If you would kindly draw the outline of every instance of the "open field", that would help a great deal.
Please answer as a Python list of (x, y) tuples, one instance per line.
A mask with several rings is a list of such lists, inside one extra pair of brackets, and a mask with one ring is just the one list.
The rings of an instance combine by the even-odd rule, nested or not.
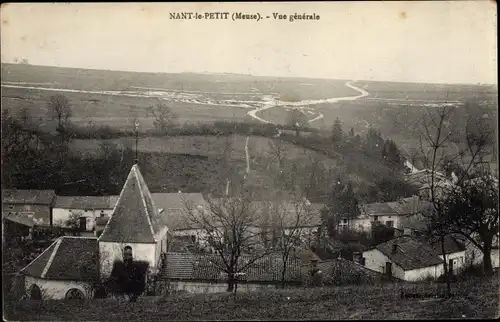
[[(50, 301), (44, 302), (24, 301), (6, 306), (4, 317), (10, 320), (64, 320), (93, 321), (102, 320), (102, 312), (106, 312), (106, 320), (120, 320), (135, 321), (142, 320), (145, 316), (158, 321), (171, 320), (295, 320), (303, 319), (318, 320), (363, 319), (449, 319), (494, 318), (499, 316), (498, 275), (492, 278), (474, 279), (452, 285), (452, 291), (456, 295), (450, 299), (400, 299), (400, 290), (414, 288), (413, 285), (392, 284), (379, 286), (360, 286), (328, 287), (304, 289), (274, 290), (256, 293), (220, 294), (177, 295), (166, 298), (139, 298), (138, 303), (127, 303), (108, 300), (93, 300), (78, 304), (65, 301)], [(429, 285), (428, 290), (436, 288)]]
[[(231, 143), (231, 158), (237, 160), (245, 159), (245, 152), (246, 136), (236, 135), (228, 137), (206, 136), (186, 136), (164, 137), (155, 137), (141, 138), (138, 143), (138, 149), (142, 152), (148, 152), (178, 154), (185, 154), (211, 156), (219, 156), (227, 141)], [(100, 142), (107, 142), (135, 148), (135, 137), (123, 137), (119, 139), (101, 140), (85, 140), (81, 139), (73, 140), (71, 146), (74, 151), (86, 153), (96, 151)], [(321, 160), (334, 162), (335, 161), (317, 152), (299, 147), (290, 143), (282, 142), (287, 152), (287, 158), (291, 159), (315, 157)], [(248, 146), (250, 157), (261, 156), (263, 157), (269, 154), (269, 142), (274, 140), (269, 138), (256, 136), (251, 136), (248, 142)]]
[[(212, 122), (218, 120), (249, 122), (269, 122), (284, 125), (290, 105), (298, 104), (310, 122), (309, 126), (328, 130), (338, 116), (343, 123), (345, 132), (352, 128), (360, 134), (370, 127), (379, 129), (384, 136), (392, 138), (407, 152), (418, 147), (420, 134), (417, 126), (426, 109), (432, 109), (446, 100), (458, 108), (452, 123), (458, 128), (464, 129), (465, 119), (472, 113), (487, 120), (496, 128), (497, 110), (497, 86), (427, 84), (361, 81), (352, 83), (360, 89), (366, 91), (368, 95), (356, 99), (335, 101), (337, 97), (351, 98), (359, 96), (360, 91), (355, 89), (343, 80), (263, 77), (229, 74), (198, 74), (186, 73), (178, 74), (121, 72), (7, 64), (2, 64), (2, 108), (16, 113), (24, 107), (41, 120), (47, 130), (54, 129), (54, 122), (48, 119), (46, 103), (49, 96), (59, 92), (67, 96), (73, 105), (73, 122), (78, 125), (85, 125), (91, 122), (96, 125), (107, 125), (122, 130), (131, 130), (134, 119), (139, 119), (141, 132), (153, 128), (153, 117), (146, 112), (148, 107), (161, 101), (169, 105), (179, 117), (177, 121), (182, 124), (188, 122)], [(471, 110), (463, 107), (464, 100), (479, 99), (484, 104)], [(255, 119), (248, 114), (255, 110)], [(271, 106), (279, 102), (278, 106)]]

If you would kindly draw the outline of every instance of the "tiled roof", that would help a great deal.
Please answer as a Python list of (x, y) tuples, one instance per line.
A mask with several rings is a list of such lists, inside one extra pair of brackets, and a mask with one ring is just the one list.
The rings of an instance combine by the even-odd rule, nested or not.
[(78, 237), (73, 237), (65, 236), (58, 239), (38, 257), (27, 266), (20, 271), (24, 274), (44, 279), (57, 280), (72, 280), (85, 281), (98, 279), (98, 243), (96, 238)]
[(57, 196), (55, 201), (54, 208), (73, 209), (113, 209), (119, 197), (120, 196)]
[(163, 219), (170, 230), (176, 230), (198, 228), (198, 226), (190, 222), (186, 205), (195, 209), (199, 209), (201, 206), (204, 210), (209, 208), (208, 204), (201, 193), (153, 193), (152, 196), (160, 215)]
[(30, 227), (34, 226), (33, 218), (31, 218), (25, 215), (17, 213), (18, 212), (10, 212), (8, 213), (3, 214), (3, 218), (4, 220), (8, 220), (15, 223)]
[[(463, 251), (465, 250), (465, 246), (456, 238), (450, 235), (446, 235), (444, 239), (444, 244), (445, 252), (446, 254), (450, 254)], [(436, 256), (437, 255), (442, 255), (441, 245), (440, 241), (436, 241), (437, 242), (428, 243), (434, 248)]]
[[(442, 263), (442, 261), (436, 254), (435, 250), (430, 246), (428, 244), (408, 236), (403, 236), (378, 245), (375, 247), (389, 258), (396, 264), (405, 270), (410, 270), (432, 266), (438, 265)], [(392, 245), (397, 243), (397, 250), (394, 254), (392, 251)]]
[(147, 186), (137, 164), (135, 164), (129, 173), (111, 217), (104, 229), (102, 234), (99, 238), (100, 241), (107, 242), (122, 242), (151, 243), (155, 242), (156, 235), (165, 224), (163, 218), (159, 216), (158, 212)]
[(406, 215), (413, 214), (421, 212), (428, 211), (432, 209), (432, 205), (429, 201), (417, 199), (416, 197), (409, 197), (396, 201), (381, 203), (376, 203), (366, 204), (362, 206), (363, 212), (369, 215)]
[(327, 278), (337, 273), (341, 274), (345, 272), (345, 274), (356, 272), (360, 273), (364, 275), (369, 278), (374, 277), (380, 276), (381, 274), (365, 267), (364, 266), (349, 260), (341, 258), (337, 258), (335, 259), (331, 259), (318, 262), (318, 268), (323, 274)]
[(372, 204), (367, 204), (363, 206), (364, 211), (368, 214), (371, 215), (380, 215), (382, 214), (395, 215), (398, 213), (391, 207), (390, 207), (389, 203), (370, 203)]
[(34, 204), (51, 205), (55, 197), (55, 190), (33, 190), (11, 189), (2, 189), (2, 203), (7, 204)]
[[(167, 253), (166, 258), (165, 278), (184, 280), (217, 281), (221, 282), (226, 280), (223, 270), (222, 260), (219, 255), (207, 254)], [(244, 275), (240, 276), (240, 279), (250, 282), (259, 283), (273, 283), (281, 281), (281, 258), (278, 256), (267, 256), (258, 260), (254, 263), (250, 265), (243, 271)], [(294, 259), (289, 262), (287, 270), (286, 281), (291, 282), (298, 282), (301, 278), (300, 266), (298, 260)], [(244, 262), (252, 258), (248, 256), (240, 256), (241, 267)]]
[[(432, 172), (428, 169), (425, 169), (410, 173), (409, 173), (405, 175), (405, 178), (408, 183), (415, 184), (421, 184), (430, 182), (431, 178), (431, 174)], [(448, 181), (447, 177), (443, 174), (439, 172), (435, 172), (434, 178), (438, 181)]]

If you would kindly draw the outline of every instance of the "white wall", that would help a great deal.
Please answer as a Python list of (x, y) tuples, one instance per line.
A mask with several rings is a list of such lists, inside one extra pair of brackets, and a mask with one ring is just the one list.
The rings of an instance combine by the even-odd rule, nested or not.
[(372, 224), (372, 220), (371, 222), (370, 218), (359, 218), (351, 220), (350, 227), (358, 231), (370, 232), (371, 230)]
[(26, 276), (25, 281), (25, 290), (29, 296), (30, 289), (33, 284), (37, 285), (40, 289), (42, 293), (42, 299), (65, 299), (66, 294), (69, 290), (74, 288), (78, 289), (87, 297), (92, 297), (89, 284), (85, 282), (73, 281), (49, 280)]
[(136, 243), (131, 243), (99, 242), (99, 247), (101, 272), (101, 279), (104, 279), (110, 276), (114, 261), (123, 259), (123, 248), (127, 246), (132, 246), (133, 256), (134, 260), (146, 261), (149, 262), (150, 267), (153, 271), (156, 267), (157, 263), (156, 248), (156, 244)]
[(53, 226), (66, 227), (66, 222), (70, 217), (71, 213), (77, 213), (81, 216), (87, 218), (86, 231), (92, 231), (95, 227), (95, 222), (96, 218), (100, 216), (102, 210), (105, 215), (111, 216), (114, 209), (92, 209), (88, 210), (82, 209), (52, 208)]
[[(393, 227), (397, 228), (401, 228), (402, 222), (401, 217), (403, 216), (395, 215), (390, 215), (392, 216), (384, 215), (380, 215), (377, 220), (381, 223), (385, 225), (386, 223), (386, 221), (393, 221), (394, 223)], [(370, 218), (372, 222), (375, 221), (375, 216), (370, 216)]]
[[(227, 283), (214, 283), (202, 282), (180, 281), (170, 281), (170, 289), (174, 291), (185, 291), (191, 293), (216, 293), (227, 292)], [(246, 292), (251, 291), (255, 291), (265, 289), (276, 288), (275, 285), (269, 284), (260, 284), (242, 283), (237, 285), (237, 291)]]
[(443, 274), (443, 264), (433, 266), (416, 269), (405, 271), (404, 276), (404, 280), (409, 281), (415, 281), (429, 277), (436, 278), (437, 278)]
[(386, 267), (386, 263), (388, 262), (392, 263), (392, 276), (402, 279), (404, 279), (405, 273), (403, 269), (393, 262), (385, 255), (377, 249), (373, 249), (368, 251), (363, 252), (363, 256), (365, 259), (365, 263), (364, 267), (380, 273), (385, 273)]
[[(446, 260), (448, 264), (450, 260), (453, 260), (453, 271), (455, 274), (461, 270), (466, 265), (465, 254), (465, 249), (464, 251), (448, 254), (446, 256)], [(442, 259), (443, 257), (442, 255), (438, 256)]]

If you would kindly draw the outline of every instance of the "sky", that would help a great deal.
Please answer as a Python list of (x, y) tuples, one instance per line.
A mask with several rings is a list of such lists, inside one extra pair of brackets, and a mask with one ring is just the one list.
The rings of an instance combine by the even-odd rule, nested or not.
[[(496, 4), (492, 1), (477, 1), (374, 2), (258, 3), (137, 3), (5, 4), (1, 8), (1, 61), (11, 63), (26, 58), (30, 64), (69, 67), (150, 72), (220, 72), (272, 76), (415, 82), (497, 84), (497, 69)], [(260, 20), (173, 20), (168, 17), (175, 12), (230, 12), (258, 13), (272, 18)], [(320, 20), (289, 21), (272, 19), (273, 13), (287, 14), (303, 13), (320, 15)]]

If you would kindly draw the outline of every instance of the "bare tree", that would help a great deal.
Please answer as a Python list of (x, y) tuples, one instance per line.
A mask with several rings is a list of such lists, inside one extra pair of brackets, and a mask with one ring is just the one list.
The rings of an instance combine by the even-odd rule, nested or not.
[(157, 132), (161, 134), (168, 135), (178, 116), (177, 114), (172, 111), (171, 107), (161, 102), (157, 104), (148, 108), (151, 115), (155, 118), (154, 123), (155, 128)]
[(422, 133), (420, 141), (420, 150), (422, 158), (431, 172), (428, 178), (428, 185), (430, 193), (429, 200), (432, 205), (432, 210), (426, 213), (426, 218), (428, 222), (430, 236), (440, 241), (444, 270), (444, 274), (447, 286), (447, 295), (449, 296), (451, 289), (447, 262), (444, 243), (446, 236), (452, 232), (448, 216), (448, 198), (452, 195), (456, 186), (449, 182), (443, 181), (438, 179), (439, 175), (438, 171), (443, 170), (446, 163), (457, 159), (466, 160), (465, 170), (456, 183), (458, 185), (466, 179), (470, 169), (474, 166), (478, 158), (482, 153), (486, 140), (485, 133), (472, 134), (469, 127), (466, 128), (466, 149), (457, 152), (450, 158), (451, 146), (455, 144), (450, 140), (454, 134), (453, 123), (452, 118), (456, 108), (448, 106), (440, 107), (434, 112), (428, 110), (421, 123)]
[(277, 163), (280, 171), (283, 169), (284, 161), (286, 160), (288, 153), (288, 146), (286, 142), (282, 140), (278, 139), (273, 139), (275, 140), (269, 140), (268, 143), (268, 147), (267, 152), (270, 157)]
[(58, 129), (61, 130), (66, 129), (69, 124), (69, 121), (72, 115), (72, 108), (69, 99), (65, 96), (61, 94), (57, 94), (50, 97), (48, 103), (48, 113), (52, 119), (57, 119), (58, 125)]
[(275, 249), (280, 253), (282, 262), (281, 273), (281, 283), (283, 288), (285, 287), (288, 264), (294, 250), (310, 241), (312, 232), (310, 227), (314, 220), (313, 212), (308, 201), (302, 193), (296, 191), (292, 197), (291, 201), (284, 200), (273, 202), (270, 220), (276, 242)]
[(465, 180), (459, 184), (457, 188), (453, 190), (451, 195), (447, 200), (447, 215), (451, 230), (456, 233), (460, 234), (466, 238), (483, 253), (483, 269), (486, 274), (492, 274), (493, 270), (491, 259), (491, 253), (494, 237), (498, 240), (499, 228), (498, 199), (498, 180), (489, 175), (479, 177), (469, 180)]
[[(257, 229), (259, 222), (257, 215), (250, 206), (252, 198), (252, 194), (244, 190), (246, 189), (241, 189), (242, 192), (237, 195), (229, 196), (224, 196), (221, 198), (207, 198), (207, 209), (196, 209), (192, 203), (185, 202), (188, 220), (192, 226), (198, 227), (208, 239), (208, 243), (218, 256), (220, 260), (214, 263), (217, 267), (227, 274), (227, 283), (229, 292), (236, 292), (237, 288), (237, 276), (242, 273), (251, 265), (260, 259), (269, 254), (269, 250), (255, 250), (259, 242)], [(244, 254), (248, 260), (244, 262), (241, 259)]]

